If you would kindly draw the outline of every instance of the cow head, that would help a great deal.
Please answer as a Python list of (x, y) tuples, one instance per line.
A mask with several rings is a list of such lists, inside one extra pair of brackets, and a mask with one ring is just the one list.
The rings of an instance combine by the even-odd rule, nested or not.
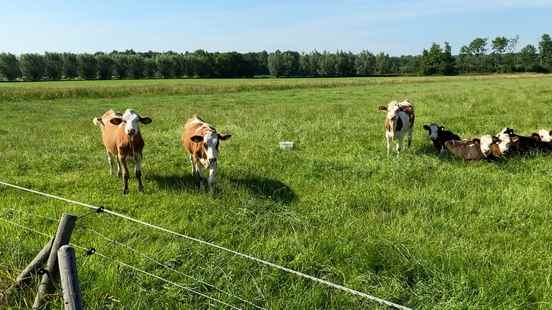
[(540, 141), (545, 142), (552, 142), (552, 131), (547, 130), (543, 129), (540, 129), (538, 132), (538, 136), (540, 137)]
[(124, 130), (126, 134), (130, 137), (137, 135), (140, 131), (139, 125), (140, 123), (144, 124), (148, 124), (152, 122), (152, 119), (148, 117), (142, 117), (135, 111), (131, 109), (127, 109), (121, 117), (115, 117), (110, 119), (110, 123), (117, 126), (119, 125), (124, 126)]
[(204, 135), (195, 135), (190, 138), (195, 143), (199, 143), (203, 149), (206, 155), (209, 166), (212, 166), (216, 164), (219, 154), (219, 147), (220, 141), (228, 140), (231, 136), (231, 134), (223, 134), (219, 133), (214, 130), (209, 131)]
[(424, 129), (428, 131), (428, 134), (431, 140), (436, 140), (438, 137), (438, 133), (444, 130), (444, 127), (434, 123), (431, 124), (422, 126)]
[(503, 128), (497, 135), (498, 140), (500, 140), (499, 144), (498, 142), (499, 148), (501, 153), (505, 153), (509, 150), (512, 143), (512, 138), (514, 135), (514, 129), (508, 128)]

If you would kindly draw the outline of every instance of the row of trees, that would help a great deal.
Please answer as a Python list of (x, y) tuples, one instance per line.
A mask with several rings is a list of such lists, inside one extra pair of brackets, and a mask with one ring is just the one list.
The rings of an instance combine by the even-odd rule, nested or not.
[(6, 53), (0, 54), (0, 77), (10, 81), (20, 78), (26, 81), (73, 79), (79, 78), (84, 80), (99, 79), (105, 80), (114, 78), (122, 79), (205, 77), (223, 77), (227, 78), (238, 77), (250, 77), (269, 74), (266, 63), (268, 56), (267, 52), (241, 54), (236, 52), (222, 53), (211, 53), (201, 50), (183, 54), (171, 52), (163, 53), (149, 52), (140, 54), (130, 50), (123, 52), (114, 51), (110, 53), (82, 54), (63, 53), (23, 54), (18, 57), (12, 54)]
[(394, 57), (384, 53), (373, 54), (367, 50), (356, 54), (344, 51), (300, 53), (293, 51), (276, 51), (270, 54), (265, 51), (256, 53), (210, 53), (203, 50), (183, 53), (168, 52), (164, 53), (151, 52), (139, 53), (129, 50), (122, 52), (114, 51), (110, 53), (82, 54), (63, 53), (23, 54), (18, 57), (8, 53), (0, 53), (0, 79), (11, 80), (23, 79), (28, 81), (74, 79), (121, 79), (207, 77), (217, 78), (250, 77), (269, 74), (276, 77), (311, 76), (348, 76), (421, 74), (426, 75), (442, 75), (523, 72), (552, 72), (552, 40), (548, 34), (543, 34), (537, 48), (530, 44), (518, 51), (517, 47), (519, 38), (498, 37), (489, 42), (488, 38), (477, 38), (461, 48), (458, 55), (452, 55), (452, 48), (446, 41), (443, 46), (435, 43), (420, 55)]

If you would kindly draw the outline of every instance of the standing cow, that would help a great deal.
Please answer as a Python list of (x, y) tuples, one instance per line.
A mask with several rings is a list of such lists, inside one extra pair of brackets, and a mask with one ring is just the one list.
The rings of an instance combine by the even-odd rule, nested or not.
[(141, 167), (142, 153), (144, 146), (144, 141), (141, 134), (139, 123), (148, 124), (152, 122), (151, 118), (147, 117), (142, 117), (135, 111), (131, 109), (127, 109), (123, 114), (118, 113), (112, 110), (106, 111), (102, 117), (97, 117), (93, 119), (93, 123), (101, 128), (102, 134), (102, 140), (105, 147), (111, 176), (113, 173), (113, 158), (117, 159), (117, 175), (123, 179), (123, 194), (127, 194), (129, 191), (128, 187), (129, 173), (127, 161), (132, 158), (135, 162), (135, 172), (138, 183), (138, 191), (143, 192), (144, 189), (141, 177)]
[(387, 113), (384, 124), (385, 132), (386, 130), (387, 150), (388, 156), (390, 152), (391, 141), (394, 141), (396, 145), (396, 152), (399, 153), (402, 148), (402, 140), (406, 134), (408, 137), (408, 147), (410, 147), (412, 140), (413, 129), (415, 118), (414, 106), (407, 100), (401, 102), (393, 101), (389, 103), (387, 107), (383, 106), (378, 107), (380, 111), (386, 111)]
[(219, 157), (219, 146), (220, 142), (229, 139), (232, 135), (226, 134), (218, 133), (216, 129), (204, 121), (199, 116), (195, 115), (185, 123), (181, 139), (182, 146), (190, 153), (192, 168), (192, 173), (198, 180), (201, 189), (204, 187), (203, 180), (204, 171), (208, 169), (208, 185), (211, 192), (213, 191), (216, 174), (218, 155)]

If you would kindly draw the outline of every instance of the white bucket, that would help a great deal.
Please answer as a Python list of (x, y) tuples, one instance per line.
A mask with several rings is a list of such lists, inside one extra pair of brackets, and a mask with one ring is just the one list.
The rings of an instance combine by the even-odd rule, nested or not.
[(282, 141), (278, 143), (280, 144), (279, 145), (281, 149), (288, 150), (293, 148), (294, 144), (294, 142), (292, 141)]

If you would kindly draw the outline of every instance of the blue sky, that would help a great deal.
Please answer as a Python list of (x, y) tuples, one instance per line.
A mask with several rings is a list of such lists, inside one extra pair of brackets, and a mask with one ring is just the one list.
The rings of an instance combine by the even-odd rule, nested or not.
[(363, 1), (359, 0), (320, 1), (248, 1), (244, 0), (226, 1), (213, 0), (201, 1), (86, 1), (0, 1), (0, 51), (16, 53), (54, 51), (88, 52), (133, 49), (137, 51), (191, 51), (202, 48), (211, 51), (252, 51), (286, 49), (302, 51), (343, 49), (356, 52), (365, 49), (375, 52), (383, 51), (395, 55), (419, 53), (434, 42), (450, 41), (454, 52), (477, 36), (492, 38), (500, 34), (509, 37), (520, 36), (519, 48), (529, 43), (536, 44), (543, 33), (552, 33), (552, 0), (523, 1), (519, 0), (481, 0), (475, 1), (399, 0)]

